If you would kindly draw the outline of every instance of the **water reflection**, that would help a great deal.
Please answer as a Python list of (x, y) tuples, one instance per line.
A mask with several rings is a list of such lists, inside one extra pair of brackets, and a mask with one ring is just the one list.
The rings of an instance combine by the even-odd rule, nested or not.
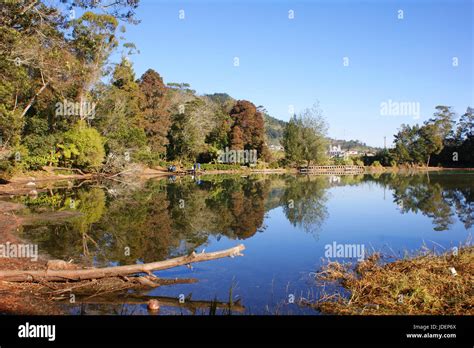
[(367, 175), (333, 177), (276, 175), (266, 176), (208, 176), (196, 181), (189, 178), (178, 178), (174, 181), (164, 180), (149, 180), (131, 188), (123, 185), (100, 187), (93, 185), (71, 190), (60, 190), (41, 194), (36, 198), (21, 198), (34, 211), (75, 211), (81, 214), (64, 222), (28, 225), (23, 227), (23, 237), (37, 243), (53, 257), (67, 260), (72, 259), (93, 264), (150, 262), (188, 253), (200, 246), (206, 245), (211, 237), (224, 236), (233, 240), (247, 239), (264, 230), (265, 214), (274, 208), (281, 207), (285, 217), (293, 225), (317, 237), (329, 216), (327, 205), (331, 188), (336, 186), (359, 185), (370, 182), (390, 190), (394, 202), (402, 214), (420, 213), (431, 219), (436, 231), (445, 231), (459, 219), (468, 230), (474, 224), (474, 187), (472, 175), (462, 175), (430, 174), (405, 176), (384, 174), (375, 176)]
[(327, 198), (327, 189), (333, 182), (340, 183), (332, 177), (308, 176), (305, 177), (289, 177), (285, 182), (285, 189), (281, 199), (281, 203), (286, 217), (294, 226), (302, 227), (305, 231), (313, 234), (316, 236), (328, 214), (326, 206)]
[(432, 219), (434, 230), (439, 231), (448, 230), (451, 225), (455, 223), (457, 217), (464, 225), (466, 229), (471, 228), (474, 222), (474, 175), (425, 174), (408, 176), (400, 175), (386, 175), (376, 178), (367, 177), (368, 181), (372, 179), (381, 184), (393, 190), (394, 201), (400, 208), (401, 213), (405, 214), (409, 212), (420, 213)]

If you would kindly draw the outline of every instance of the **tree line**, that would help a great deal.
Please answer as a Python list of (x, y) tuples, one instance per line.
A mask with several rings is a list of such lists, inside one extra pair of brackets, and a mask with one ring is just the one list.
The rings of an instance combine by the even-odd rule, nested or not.
[(422, 124), (408, 125), (403, 123), (394, 137), (394, 148), (382, 150), (372, 160), (379, 161), (381, 165), (388, 166), (404, 165), (413, 166), (432, 166), (455, 167), (474, 167), (474, 109), (471, 107), (467, 107), (466, 111), (458, 118), (451, 106), (438, 105), (435, 109), (433, 116)]
[[(207, 162), (215, 161), (221, 149), (256, 150), (261, 161), (269, 161), (271, 157), (266, 145), (264, 115), (251, 101), (235, 100), (225, 94), (199, 95), (186, 83), (164, 83), (159, 73), (150, 69), (137, 79), (129, 56), (137, 51), (133, 44), (125, 41), (125, 24), (138, 24), (135, 16), (138, 0), (109, 1), (105, 0), (64, 0), (51, 7), (44, 1), (3, 1), (0, 10), (0, 73), (2, 77), (0, 85), (0, 171), (8, 176), (18, 170), (35, 170), (47, 165), (82, 169), (86, 171), (116, 171), (133, 161), (155, 166), (170, 161), (182, 163)], [(121, 62), (114, 63), (110, 59), (113, 52), (121, 53)]]
[[(0, 3), (0, 169), (1, 177), (8, 177), (18, 171), (37, 170), (47, 166), (78, 168), (84, 171), (119, 172), (131, 163), (140, 163), (150, 166), (165, 166), (171, 162), (186, 165), (196, 162), (205, 163), (217, 162), (221, 150), (256, 150), (260, 163), (268, 163), (271, 167), (312, 164), (367, 164), (377, 161), (384, 165), (419, 165), (474, 166), (473, 144), (474, 126), (473, 108), (469, 108), (456, 123), (454, 110), (447, 106), (438, 106), (432, 118), (420, 125), (403, 125), (395, 137), (394, 148), (382, 151), (372, 158), (328, 159), (327, 152), (329, 141), (327, 134), (327, 124), (317, 103), (292, 117), (288, 123), (280, 125), (274, 136), (281, 134), (284, 154), (271, 154), (267, 146), (266, 128), (265, 119), (270, 119), (265, 109), (246, 100), (235, 100), (225, 93), (198, 95), (188, 83), (164, 82), (159, 73), (151, 68), (137, 78), (129, 56), (137, 52), (135, 45), (126, 41), (125, 25), (138, 24), (135, 13), (139, 0), (62, 0), (52, 6), (43, 1), (19, 0)], [(118, 63), (111, 60), (114, 51), (122, 56)]]

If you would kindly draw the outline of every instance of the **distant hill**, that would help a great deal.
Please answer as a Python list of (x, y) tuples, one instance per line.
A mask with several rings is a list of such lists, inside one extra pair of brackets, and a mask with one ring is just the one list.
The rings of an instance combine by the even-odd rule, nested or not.
[[(277, 146), (281, 145), (281, 142), (287, 122), (278, 119), (269, 115), (263, 107), (259, 107), (264, 114), (265, 128), (267, 139), (267, 144)], [(342, 150), (355, 150), (361, 152), (377, 152), (380, 148), (368, 146), (363, 142), (356, 140), (349, 140), (333, 139), (329, 138), (328, 140), (331, 145), (341, 145)], [(216, 93), (212, 94), (207, 94), (206, 96), (226, 109), (230, 109), (236, 100), (227, 94), (225, 93)]]
[[(267, 114), (265, 110), (262, 110), (264, 117), (267, 140), (267, 145), (280, 145), (280, 141), (283, 137), (283, 133), (286, 123), (286, 122), (277, 119)], [(236, 101), (236, 100), (226, 93), (216, 93), (212, 94), (206, 94), (205, 96), (225, 109), (229, 110)]]
[(374, 153), (380, 150), (381, 150), (381, 148), (369, 146), (362, 142), (358, 140), (345, 140), (333, 139), (329, 138), (331, 145), (336, 145), (334, 146), (340, 145), (342, 150), (354, 150), (360, 152), (372, 152)]
[(209, 98), (213, 101), (221, 105), (223, 105), (229, 102), (234, 103), (237, 101), (226, 93), (215, 93), (213, 94), (207, 94), (204, 96)]
[(275, 118), (267, 114), (264, 114), (265, 125), (265, 129), (267, 138), (267, 145), (281, 145), (279, 141), (283, 138), (283, 134), (286, 124), (286, 122)]
[[(265, 125), (268, 145), (281, 145), (280, 141), (282, 140), (284, 132), (287, 122), (280, 120), (266, 114), (265, 115)], [(369, 146), (362, 142), (358, 140), (344, 140), (328, 138), (329, 143), (335, 146), (340, 145), (343, 150), (354, 150), (360, 152), (377, 152), (380, 148)]]

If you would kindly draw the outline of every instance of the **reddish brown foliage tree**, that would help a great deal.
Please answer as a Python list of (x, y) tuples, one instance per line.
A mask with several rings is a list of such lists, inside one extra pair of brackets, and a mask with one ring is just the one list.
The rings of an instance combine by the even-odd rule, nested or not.
[(233, 149), (237, 149), (238, 142), (234, 142), (234, 138), (238, 139), (238, 132), (241, 131), (241, 138), (244, 146), (239, 149), (253, 149), (257, 150), (259, 157), (268, 157), (268, 150), (265, 143), (265, 131), (263, 114), (259, 112), (254, 104), (248, 101), (243, 100), (239, 100), (230, 111), (230, 115), (234, 123), (233, 123), (231, 136)]
[(231, 131), (231, 149), (236, 150), (240, 150), (244, 149), (243, 133), (240, 127), (238, 126), (234, 126)]
[(144, 115), (143, 127), (148, 138), (150, 147), (154, 151), (161, 153), (165, 153), (165, 147), (168, 143), (167, 135), (171, 124), (170, 114), (168, 110), (169, 102), (167, 95), (167, 88), (164, 84), (161, 76), (155, 71), (149, 68), (142, 76), (139, 81), (140, 89), (142, 93), (141, 108)]

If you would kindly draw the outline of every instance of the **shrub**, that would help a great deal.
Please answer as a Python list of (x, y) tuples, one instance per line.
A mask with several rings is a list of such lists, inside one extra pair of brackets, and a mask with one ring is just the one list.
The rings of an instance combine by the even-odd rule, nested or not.
[(379, 161), (377, 160), (375, 160), (372, 164), (371, 166), (377, 168), (381, 168), (383, 167)]
[(2, 158), (0, 160), (0, 180), (8, 180), (13, 176), (14, 172), (14, 168), (12, 164), (8, 159)]
[(88, 127), (83, 123), (78, 123), (75, 127), (64, 134), (64, 143), (62, 146), (62, 160), (74, 166), (88, 170), (97, 170), (101, 165), (105, 156), (104, 143), (103, 139), (96, 129)]
[(276, 169), (280, 168), (280, 165), (278, 161), (273, 161), (275, 162), (271, 162), (269, 165), (269, 168), (272, 169)]
[(146, 165), (150, 167), (161, 166), (167, 166), (167, 162), (164, 161), (161, 154), (149, 151), (150, 150), (141, 150), (133, 154), (133, 159), (138, 162)]

